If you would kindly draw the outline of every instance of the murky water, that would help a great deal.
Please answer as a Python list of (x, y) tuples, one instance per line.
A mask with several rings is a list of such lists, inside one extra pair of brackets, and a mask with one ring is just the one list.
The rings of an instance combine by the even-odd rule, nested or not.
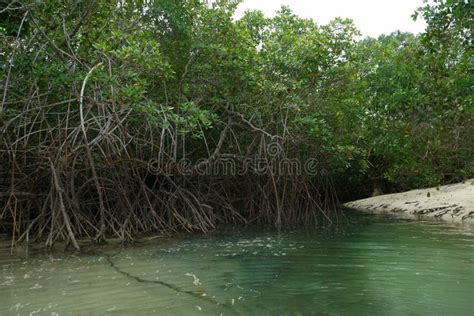
[(373, 216), (352, 217), (353, 224), (337, 230), (314, 231), (298, 230), (283, 232), (258, 232), (254, 230), (189, 237), (171, 240), (157, 240), (127, 249), (107, 249), (94, 254), (76, 256), (71, 254), (37, 255), (27, 258), (16, 258), (5, 255), (0, 256), (0, 315), (101, 315), (105, 314), (214, 315), (408, 315), (474, 315), (474, 229), (435, 222), (425, 222)]

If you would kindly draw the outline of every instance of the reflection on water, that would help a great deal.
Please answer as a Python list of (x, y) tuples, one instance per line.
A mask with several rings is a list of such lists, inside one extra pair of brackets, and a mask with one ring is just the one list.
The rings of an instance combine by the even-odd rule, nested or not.
[(127, 249), (108, 249), (93, 254), (72, 255), (68, 254), (38, 255), (23, 259), (4, 255), (0, 256), (0, 315), (9, 315), (115, 314), (206, 315), (330, 315), (363, 314), (474, 315), (474, 229), (435, 222), (419, 222), (372, 216), (359, 216), (350, 219), (354, 222), (343, 229), (320, 231), (259, 232), (252, 230), (153, 242)]

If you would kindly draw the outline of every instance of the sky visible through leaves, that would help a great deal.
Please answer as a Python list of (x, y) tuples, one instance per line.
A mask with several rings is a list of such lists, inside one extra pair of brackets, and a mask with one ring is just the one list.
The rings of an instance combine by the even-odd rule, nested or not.
[(414, 33), (420, 33), (425, 29), (426, 25), (422, 18), (415, 21), (410, 17), (417, 8), (423, 6), (423, 0), (334, 0), (330, 1), (324, 0), (315, 0), (311, 1), (305, 0), (244, 0), (237, 10), (235, 17), (240, 18), (246, 10), (261, 10), (266, 16), (271, 17), (283, 4), (291, 7), (292, 11), (301, 17), (314, 19), (319, 24), (325, 24), (336, 17), (349, 18), (353, 19), (356, 25), (360, 30), (363, 36), (369, 36), (376, 37), (382, 34), (389, 34), (398, 30)]

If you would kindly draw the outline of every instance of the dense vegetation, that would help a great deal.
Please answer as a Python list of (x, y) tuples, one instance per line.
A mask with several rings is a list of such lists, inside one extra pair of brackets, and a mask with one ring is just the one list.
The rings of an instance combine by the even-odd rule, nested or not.
[[(352, 198), (372, 192), (372, 183), (393, 191), (460, 180), (473, 175), (474, 121), (472, 59), (472, 2), (461, 0), (437, 1), (422, 8), (414, 15), (429, 22), (425, 33), (418, 35), (397, 32), (377, 38), (361, 38), (353, 21), (339, 18), (324, 26), (295, 15), (285, 6), (271, 19), (254, 10), (236, 21), (232, 17), (239, 2), (222, 0), (207, 4), (197, 0), (116, 1), (70, 0), (24, 1), (0, 4), (0, 227), (12, 234), (14, 242), (32, 239), (46, 240), (47, 247), (63, 239), (78, 247), (77, 236), (100, 241), (111, 235), (127, 241), (142, 232), (188, 230), (207, 231), (220, 224), (256, 223), (280, 226), (296, 223), (330, 223), (338, 220), (337, 197)], [(204, 174), (196, 171), (227, 158), (239, 166), (251, 157), (265, 162), (240, 174)], [(317, 172), (275, 172), (274, 165), (288, 158), (317, 162)], [(187, 158), (186, 172), (176, 172), (182, 159)], [(359, 192), (351, 187), (369, 188)]]

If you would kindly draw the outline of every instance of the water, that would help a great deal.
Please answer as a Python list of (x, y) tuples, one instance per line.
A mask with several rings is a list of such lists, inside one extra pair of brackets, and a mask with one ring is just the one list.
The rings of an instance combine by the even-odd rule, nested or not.
[(38, 255), (20, 258), (4, 254), (0, 255), (0, 315), (61, 315), (65, 314), (102, 315), (158, 314), (163, 315), (319, 315), (474, 315), (474, 228), (429, 221), (429, 222), (373, 216), (352, 217), (352, 223), (342, 228), (319, 231), (298, 230), (282, 232), (261, 232), (250, 229), (238, 232), (217, 233), (205, 236), (190, 236), (166, 240), (159, 239), (126, 249), (112, 248), (97, 250), (95, 254), (83, 254), (79, 256), (68, 254)]

